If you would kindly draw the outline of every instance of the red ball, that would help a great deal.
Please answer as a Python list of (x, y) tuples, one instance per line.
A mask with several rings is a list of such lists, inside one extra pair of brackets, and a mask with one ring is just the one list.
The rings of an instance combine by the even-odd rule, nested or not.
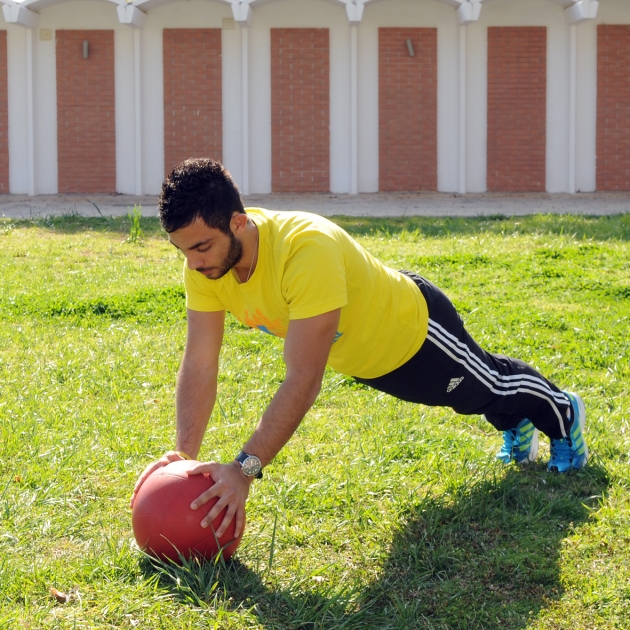
[(212, 508), (218, 499), (214, 498), (195, 510), (190, 509), (191, 503), (215, 483), (208, 474), (187, 475), (187, 471), (200, 462), (181, 460), (172, 463), (153, 472), (141, 487), (135, 499), (132, 512), (132, 526), (137, 543), (142, 550), (156, 557), (180, 562), (180, 555), (186, 558), (193, 556), (210, 559), (215, 558), (220, 550), (224, 559), (229, 559), (234, 553), (241, 541), (243, 531), (235, 538), (235, 517), (224, 533), (218, 540), (215, 533), (219, 527), (226, 513), (226, 508), (217, 516), (209, 527), (201, 528), (201, 522)]

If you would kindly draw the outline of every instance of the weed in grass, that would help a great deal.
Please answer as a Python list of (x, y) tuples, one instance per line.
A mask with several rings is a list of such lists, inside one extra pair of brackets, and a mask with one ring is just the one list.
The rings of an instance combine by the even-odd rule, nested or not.
[[(293, 438), (251, 490), (244, 538), (233, 561), (213, 564), (157, 565), (144, 557), (132, 542), (128, 496), (142, 467), (172, 445), (174, 430), (174, 383), (185, 340), (185, 307), (181, 279), (182, 260), (168, 243), (155, 218), (142, 217), (143, 248), (120, 243), (129, 230), (128, 218), (64, 216), (42, 220), (1, 222), (0, 357), (0, 628), (202, 628), (275, 630), (294, 628), (541, 630), (625, 629), (630, 612), (630, 510), (629, 343), (630, 225), (629, 217), (541, 217), (458, 219), (338, 219), (370, 251), (392, 267), (414, 269), (448, 290), (473, 334), (486, 349), (525, 358), (562, 386), (581, 392), (588, 406), (587, 437), (592, 455), (588, 468), (564, 477), (545, 472), (546, 444), (538, 462), (529, 468), (503, 467), (493, 461), (501, 437), (480, 418), (406, 404), (328, 370), (318, 400)], [(201, 453), (203, 459), (229, 460), (248, 436), (285, 375), (280, 341), (250, 330), (228, 316), (220, 372), (219, 397)], [(66, 593), (75, 587), (82, 598), (61, 605), (49, 595), (51, 585)]]
[(94, 206), (94, 207), (97, 211), (99, 216), (102, 218), (104, 218), (104, 216), (101, 211), (98, 205), (94, 202), (87, 198), (86, 199), (87, 201)]
[(128, 212), (127, 216), (129, 220), (129, 234), (126, 242), (138, 244), (142, 242), (143, 234), (141, 227), (141, 221), (142, 215), (140, 206), (134, 205), (132, 212)]

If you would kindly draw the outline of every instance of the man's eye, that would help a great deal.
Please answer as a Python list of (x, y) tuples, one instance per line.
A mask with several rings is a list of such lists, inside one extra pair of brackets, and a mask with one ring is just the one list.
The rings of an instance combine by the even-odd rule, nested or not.
[(204, 248), (200, 248), (196, 251), (203, 253), (207, 252), (211, 247), (212, 246), (208, 246)]

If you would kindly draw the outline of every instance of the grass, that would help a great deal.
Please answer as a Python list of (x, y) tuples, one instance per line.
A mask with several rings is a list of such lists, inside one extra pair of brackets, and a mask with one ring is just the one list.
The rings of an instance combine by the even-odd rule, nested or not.
[[(387, 265), (416, 270), (442, 286), (457, 304), (471, 332), (486, 348), (526, 359), (563, 387), (581, 392), (587, 404), (591, 462), (585, 470), (563, 477), (546, 474), (543, 457), (531, 468), (502, 467), (493, 460), (501, 438), (482, 418), (408, 404), (384, 396), (333, 372), (327, 373), (319, 399), (295, 435), (252, 490), (245, 538), (232, 562), (177, 567), (152, 563), (134, 547), (127, 501), (139, 471), (173, 444), (174, 383), (185, 339), (184, 296), (181, 285), (182, 259), (161, 233), (156, 219), (138, 218), (143, 248), (126, 241), (131, 219), (66, 217), (0, 223), (0, 318), (0, 628), (251, 628), (599, 629), (626, 628), (630, 612), (630, 419), (628, 319), (630, 315), (630, 216), (602, 217), (548, 216), (472, 219), (335, 219)], [(230, 460), (246, 438), (284, 375), (279, 340), (250, 330), (229, 317), (219, 388), (220, 400), (205, 439), (202, 458)], [(67, 604), (58, 604), (49, 588), (76, 594)]]
[(143, 232), (141, 228), (141, 221), (142, 215), (141, 210), (141, 206), (134, 205), (133, 211), (126, 213), (129, 221), (129, 234), (127, 238), (127, 242), (132, 243), (141, 243), (143, 236)]

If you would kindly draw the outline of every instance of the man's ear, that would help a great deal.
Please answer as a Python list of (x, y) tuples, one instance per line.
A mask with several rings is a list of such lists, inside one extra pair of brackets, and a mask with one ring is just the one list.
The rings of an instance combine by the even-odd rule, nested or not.
[(247, 225), (248, 219), (247, 214), (243, 213), (234, 212), (231, 219), (230, 223), (230, 227), (234, 235), (237, 236), (241, 234), (245, 229)]

